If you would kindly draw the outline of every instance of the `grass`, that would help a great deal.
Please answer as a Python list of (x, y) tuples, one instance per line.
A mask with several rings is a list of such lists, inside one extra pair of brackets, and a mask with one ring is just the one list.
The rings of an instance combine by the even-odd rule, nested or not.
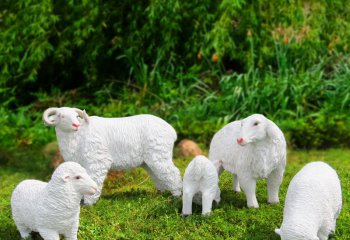
[[(350, 218), (349, 205), (350, 195), (348, 191), (350, 184), (350, 149), (333, 149), (325, 151), (288, 151), (288, 162), (283, 183), (281, 187), (280, 198), (282, 204), (276, 205), (267, 204), (266, 184), (265, 180), (258, 181), (257, 196), (260, 205), (260, 209), (247, 209), (243, 192), (238, 194), (232, 191), (232, 176), (226, 172), (220, 177), (221, 199), (219, 206), (215, 206), (211, 216), (202, 218), (200, 206), (194, 206), (194, 214), (187, 218), (181, 218), (181, 212), (182, 204), (181, 199), (175, 199), (168, 193), (158, 194), (150, 178), (143, 169), (136, 169), (122, 173), (110, 174), (105, 183), (102, 196), (95, 206), (81, 208), (81, 213), (79, 233), (78, 239), (252, 239), (256, 240), (263, 239), (280, 239), (274, 232), (275, 228), (280, 226), (282, 220), (283, 204), (288, 185), (292, 178), (307, 162), (321, 160), (326, 162), (336, 169), (341, 179), (343, 194), (343, 209), (338, 219), (336, 233), (332, 239), (349, 239), (350, 233)], [(30, 156), (39, 156), (37, 152), (19, 153), (5, 164), (0, 165), (0, 240), (12, 240), (21, 239), (11, 217), (10, 202), (10, 195), (17, 183), (25, 179), (32, 178), (48, 180), (52, 171), (48, 166), (50, 158), (42, 156), (35, 158)], [(191, 159), (177, 157), (174, 162), (180, 169), (182, 173)], [(34, 239), (42, 239), (35, 234)]]

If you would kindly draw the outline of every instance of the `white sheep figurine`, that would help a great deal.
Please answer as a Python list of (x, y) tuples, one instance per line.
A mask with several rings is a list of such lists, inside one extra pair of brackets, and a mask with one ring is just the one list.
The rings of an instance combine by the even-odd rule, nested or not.
[[(225, 126), (215, 134), (211, 142), (209, 152), (209, 159), (212, 161), (223, 161), (222, 167), (233, 174), (234, 180), (234, 191), (239, 192), (241, 186), (247, 198), (247, 206), (250, 208), (258, 208), (259, 206), (256, 197), (256, 181), (260, 178), (267, 178), (268, 200), (269, 203), (279, 203), (279, 188), (282, 181), (286, 162), (286, 142), (282, 132), (275, 123), (260, 114), (254, 114), (242, 120), (231, 122)], [(223, 171), (221, 167), (219, 174)]]
[(32, 231), (38, 232), (44, 240), (59, 240), (59, 234), (64, 235), (66, 239), (73, 240), (77, 240), (77, 235), (79, 224), (80, 205), (83, 194), (93, 195), (97, 190), (97, 184), (92, 180), (83, 167), (76, 163), (72, 162), (67, 162), (61, 164), (54, 172), (51, 179), (48, 183), (36, 180), (25, 180), (18, 184), (12, 194), (11, 199), (12, 216), (19, 231), (22, 238), (28, 238)]
[(313, 240), (326, 240), (330, 234), (335, 232), (336, 220), (341, 210), (342, 204), (342, 195), (340, 182), (336, 171), (327, 164), (323, 162), (312, 162), (303, 167), (294, 177), (290, 183), (287, 192), (283, 215), (283, 222), (281, 228), (274, 231), (284, 240), (302, 240), (306, 239)]
[(44, 112), (43, 117), (44, 123), (49, 126), (55, 127), (56, 134), (58, 141), (59, 147), (65, 161), (74, 161), (79, 163), (86, 168), (87, 172), (98, 185), (98, 192), (93, 196), (84, 196), (84, 203), (88, 205), (94, 204), (100, 196), (104, 180), (107, 174), (110, 169), (121, 170), (129, 169), (141, 166), (149, 173), (153, 180), (157, 189), (161, 191), (170, 190), (174, 196), (181, 196), (182, 185), (182, 181), (179, 169), (175, 166), (172, 160), (173, 148), (177, 135), (173, 127), (163, 120), (155, 116), (149, 115), (139, 115), (121, 118), (105, 118), (94, 116), (89, 117), (86, 112), (76, 108), (63, 107), (59, 108), (49, 108)]
[(214, 164), (205, 157), (201, 155), (194, 158), (189, 164), (185, 171), (183, 182), (183, 206), (182, 213), (184, 216), (192, 214), (192, 201), (195, 196), (199, 194), (198, 199), (202, 199), (202, 214), (205, 215), (210, 214), (212, 205), (214, 199), (218, 204), (220, 201), (220, 190), (218, 184), (219, 180), (218, 175), (219, 162), (216, 167)]

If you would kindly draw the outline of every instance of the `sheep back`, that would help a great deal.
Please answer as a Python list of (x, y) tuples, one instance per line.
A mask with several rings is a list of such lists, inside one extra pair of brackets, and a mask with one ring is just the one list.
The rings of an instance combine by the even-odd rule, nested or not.
[[(218, 181), (219, 183), (217, 170), (216, 168), (211, 161), (210, 161), (205, 157), (200, 155), (196, 157), (192, 160), (188, 166), (185, 171), (183, 180), (184, 190), (189, 189), (195, 192), (211, 192), (215, 197), (218, 187)], [(199, 200), (195, 202), (200, 202)]]
[(287, 192), (283, 216), (283, 221), (281, 231), (286, 232), (296, 232), (309, 233), (309, 235), (316, 235), (320, 228), (325, 227), (330, 231), (335, 226), (335, 222), (341, 210), (342, 202), (342, 196), (340, 182), (336, 171), (327, 164), (323, 162), (312, 162), (303, 167), (294, 177), (290, 183)]
[(48, 183), (42, 181), (34, 180), (26, 180), (18, 184), (12, 194), (11, 199), (11, 203), (12, 215), (16, 225), (23, 225), (27, 227), (33, 231), (37, 231), (38, 227), (40, 224), (40, 220), (38, 214), (41, 210), (37, 208), (42, 207), (38, 204), (38, 200), (43, 194), (44, 190)]
[(152, 115), (143, 114), (129, 117), (117, 118), (104, 118), (95, 116), (89, 117), (89, 124), (85, 124), (75, 133), (70, 134), (76, 135), (72, 138), (58, 135), (60, 149), (66, 161), (76, 161), (86, 166), (87, 161), (95, 161), (93, 155), (100, 155), (102, 154), (112, 161), (111, 168), (119, 170), (134, 168), (141, 165), (147, 156), (155, 152), (159, 153), (170, 154), (170, 159), (172, 154), (172, 149), (177, 136), (173, 127), (162, 119)]

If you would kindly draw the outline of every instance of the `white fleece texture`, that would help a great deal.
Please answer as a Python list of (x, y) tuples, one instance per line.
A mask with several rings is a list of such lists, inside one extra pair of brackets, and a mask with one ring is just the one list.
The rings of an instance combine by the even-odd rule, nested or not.
[[(260, 114), (254, 114), (242, 120), (231, 122), (225, 126), (215, 134), (211, 142), (209, 152), (209, 159), (214, 162), (223, 161), (223, 168), (233, 174), (234, 180), (234, 191), (240, 192), (241, 186), (247, 198), (247, 207), (259, 208), (255, 193), (256, 187), (256, 180), (260, 178), (266, 178), (268, 191), (268, 203), (279, 203), (279, 198), (278, 196), (280, 184), (281, 184), (286, 163), (286, 142), (283, 134), (276, 124)], [(222, 170), (221, 168), (218, 173), (221, 174)]]
[(201, 194), (202, 204), (202, 215), (210, 214), (212, 205), (214, 199), (218, 204), (220, 201), (220, 190), (218, 184), (219, 180), (216, 166), (204, 156), (200, 155), (192, 160), (189, 164), (185, 171), (183, 182), (183, 209), (182, 211), (183, 215), (188, 215), (192, 214), (192, 203), (193, 197), (197, 194)]
[[(175, 196), (181, 196), (182, 182), (180, 172), (177, 167), (173, 164), (172, 158), (174, 143), (177, 137), (177, 135), (173, 127), (163, 120), (153, 115), (138, 115), (129, 117), (117, 118), (105, 118), (94, 116), (88, 117), (84, 110), (83, 117), (75, 111), (81, 112), (81, 110), (72, 108), (63, 107), (61, 108), (55, 108), (57, 112), (49, 117), (55, 125), (56, 134), (61, 152), (65, 161), (72, 161), (80, 163), (87, 171), (90, 176), (95, 180), (98, 185), (98, 192), (93, 196), (84, 196), (84, 203), (89, 205), (95, 203), (100, 196), (104, 181), (109, 169), (120, 170), (130, 169), (140, 166), (146, 169), (152, 178), (158, 190), (162, 191), (169, 190)], [(78, 128), (72, 126), (72, 124), (80, 124)]]
[(342, 204), (342, 195), (340, 182), (336, 171), (327, 164), (323, 162), (312, 162), (303, 167), (293, 178), (288, 187), (283, 215), (283, 220), (281, 228), (274, 231), (281, 236), (281, 240), (327, 240), (330, 233), (334, 233), (336, 226), (336, 220), (341, 210)]
[(13, 218), (22, 238), (28, 238), (32, 231), (38, 232), (44, 240), (59, 240), (59, 235), (63, 234), (67, 240), (77, 240), (77, 235), (79, 223), (80, 205), (81, 200), (84, 194), (94, 194), (97, 190), (97, 185), (88, 175), (85, 169), (78, 164), (73, 162), (67, 162), (60, 165), (53, 174), (51, 179), (48, 183), (36, 180), (25, 180), (18, 184), (12, 194), (11, 199), (11, 206)]

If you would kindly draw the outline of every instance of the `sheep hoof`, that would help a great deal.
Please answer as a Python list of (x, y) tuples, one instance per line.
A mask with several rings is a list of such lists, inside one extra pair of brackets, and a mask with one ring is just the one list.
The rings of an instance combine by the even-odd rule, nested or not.
[(268, 201), (268, 204), (279, 204), (279, 200), (274, 200), (272, 201)]
[(250, 204), (252, 205), (248, 204), (248, 206), (247, 204), (248, 208), (259, 208), (259, 205), (257, 204)]
[(205, 217), (210, 217), (211, 216), (211, 212), (206, 212), (208, 213), (202, 213), (202, 216)]
[(180, 198), (182, 195), (182, 191), (180, 190), (178, 191), (173, 191), (171, 192), (174, 198)]
[(188, 214), (181, 213), (183, 214), (180, 215), (184, 218), (190, 217), (192, 215), (190, 213)]
[(81, 202), (82, 204), (82, 205), (86, 206), (90, 206), (94, 205), (96, 201), (89, 199), (84, 198)]

